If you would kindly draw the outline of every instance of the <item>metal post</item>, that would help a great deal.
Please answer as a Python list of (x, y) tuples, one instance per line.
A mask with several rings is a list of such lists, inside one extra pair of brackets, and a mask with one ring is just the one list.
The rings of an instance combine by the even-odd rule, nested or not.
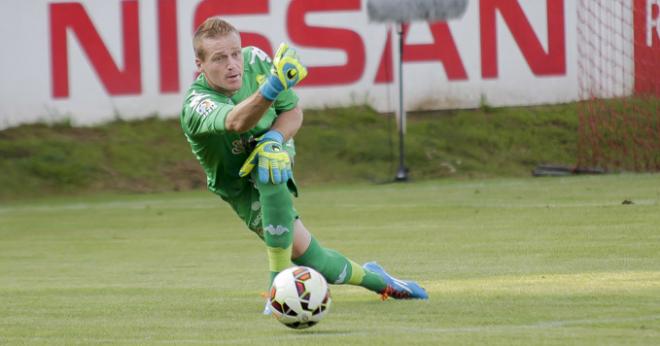
[(367, 9), (370, 20), (381, 22), (396, 23), (398, 26), (397, 30), (399, 35), (399, 138), (399, 167), (394, 181), (408, 181), (408, 172), (405, 166), (404, 137), (406, 119), (405, 115), (403, 95), (403, 37), (403, 23), (408, 23), (414, 21), (445, 21), (463, 16), (466, 10), (469, 0), (367, 0)]
[(403, 85), (403, 42), (404, 38), (403, 31), (403, 23), (399, 22), (397, 26), (397, 30), (399, 37), (399, 66), (398, 70), (399, 74), (399, 167), (394, 181), (408, 181), (408, 172), (405, 166), (404, 133), (406, 115), (405, 115), (403, 94), (404, 96)]

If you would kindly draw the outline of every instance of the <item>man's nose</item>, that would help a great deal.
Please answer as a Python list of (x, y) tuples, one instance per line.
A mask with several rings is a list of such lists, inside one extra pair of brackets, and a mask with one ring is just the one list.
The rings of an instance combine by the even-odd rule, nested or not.
[(230, 61), (228, 65), (228, 69), (231, 70), (235, 70), (239, 68), (240, 62), (238, 59), (230, 59)]

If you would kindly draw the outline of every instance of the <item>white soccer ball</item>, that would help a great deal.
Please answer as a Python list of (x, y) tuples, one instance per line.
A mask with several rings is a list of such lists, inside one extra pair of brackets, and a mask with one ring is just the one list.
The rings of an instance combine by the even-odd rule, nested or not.
[(322, 275), (312, 268), (300, 266), (296, 266), (287, 269), (281, 272), (276, 276), (270, 289), (270, 293), (269, 302), (271, 306), (272, 314), (278, 321), (291, 328), (300, 329), (308, 328), (319, 322), (327, 312), (330, 306), (331, 302), (330, 292), (326, 280)]

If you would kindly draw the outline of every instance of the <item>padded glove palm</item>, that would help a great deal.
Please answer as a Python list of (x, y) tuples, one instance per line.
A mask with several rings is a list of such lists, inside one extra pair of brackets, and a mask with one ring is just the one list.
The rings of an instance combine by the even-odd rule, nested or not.
[(281, 43), (275, 54), (273, 61), (273, 66), (270, 74), (260, 89), (261, 94), (269, 101), (273, 101), (281, 92), (294, 86), (304, 79), (307, 75), (307, 68), (301, 63), (296, 51), (285, 43)]
[(275, 184), (286, 183), (292, 175), (291, 163), (288, 153), (282, 146), (283, 136), (277, 131), (272, 130), (257, 139), (257, 144), (255, 148), (244, 163), (239, 172), (239, 177), (244, 177), (250, 174), (256, 165), (258, 166), (258, 177), (261, 183), (268, 183), (269, 181)]

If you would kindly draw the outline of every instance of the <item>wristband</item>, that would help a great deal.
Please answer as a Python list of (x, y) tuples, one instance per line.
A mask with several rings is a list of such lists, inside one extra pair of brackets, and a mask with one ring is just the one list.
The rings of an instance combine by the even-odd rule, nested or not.
[(270, 101), (274, 101), (280, 93), (285, 89), (277, 77), (271, 74), (262, 85), (259, 90), (261, 94), (266, 100)]

